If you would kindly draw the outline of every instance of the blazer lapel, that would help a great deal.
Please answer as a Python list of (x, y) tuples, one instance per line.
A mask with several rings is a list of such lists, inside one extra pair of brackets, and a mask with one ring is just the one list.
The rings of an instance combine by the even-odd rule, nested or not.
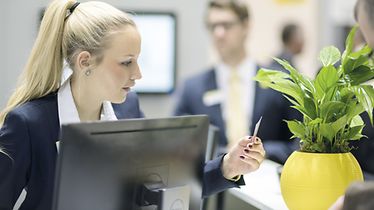
[[(224, 133), (224, 127), (225, 129), (222, 113), (221, 103), (219, 103), (211, 106), (207, 106), (208, 112), (209, 117), (210, 115), (211, 121), (215, 123)], [(205, 85), (203, 94), (204, 94), (209, 91), (216, 90), (218, 89), (218, 87), (216, 79), (216, 74), (214, 69), (212, 69), (212, 70), (208, 72), (207, 79)]]

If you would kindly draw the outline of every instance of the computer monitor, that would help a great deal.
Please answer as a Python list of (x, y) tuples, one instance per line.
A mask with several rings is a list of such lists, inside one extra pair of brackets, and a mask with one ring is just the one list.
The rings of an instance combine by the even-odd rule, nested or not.
[(160, 94), (169, 94), (174, 90), (175, 84), (177, 60), (176, 51), (177, 53), (177, 19), (175, 14), (171, 12), (151, 12), (131, 11), (128, 13), (133, 14), (133, 18), (142, 37), (141, 54), (139, 58), (139, 65), (142, 71), (143, 78), (137, 82), (137, 85), (133, 88), (137, 93)]
[(53, 210), (60, 210), (146, 210), (152, 209), (159, 210), (173, 209), (188, 210), (199, 210), (202, 204), (202, 178), (209, 122), (207, 116), (186, 116), (161, 119), (139, 119), (72, 124), (62, 125), (62, 137), (57, 165)]

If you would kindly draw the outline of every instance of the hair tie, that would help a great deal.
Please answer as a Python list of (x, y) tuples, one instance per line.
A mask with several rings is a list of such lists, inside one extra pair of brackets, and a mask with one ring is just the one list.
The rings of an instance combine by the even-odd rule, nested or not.
[(72, 12), (73, 14), (73, 12), (75, 9), (80, 3), (81, 2), (77, 2), (75, 3), (71, 6), (69, 10), (71, 15)]
[(66, 21), (66, 20), (72, 13), (75, 9), (80, 3), (81, 2), (75, 2), (67, 11), (67, 13), (64, 20)]

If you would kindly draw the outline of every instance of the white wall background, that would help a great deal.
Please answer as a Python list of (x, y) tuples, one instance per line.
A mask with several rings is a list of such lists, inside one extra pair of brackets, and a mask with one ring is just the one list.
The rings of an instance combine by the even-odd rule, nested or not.
[(320, 22), (320, 33), (321, 37), (320, 44), (323, 45), (340, 45), (346, 38), (341, 36), (341, 28), (347, 25), (355, 25), (354, 14), (354, 6), (357, 0), (343, 0), (345, 1), (337, 0), (320, 0), (320, 12), (322, 18)]
[[(6, 71), (4, 63), (6, 51), (5, 48), (5, 39), (6, 41), (4, 30), (5, 32), (5, 29), (1, 27), (0, 28), (0, 62), (2, 65), (0, 68), (0, 108), (1, 110), (2, 101), (5, 101), (5, 97), (3, 94), (3, 90), (5, 90), (7, 86), (7, 84), (5, 84), (6, 76)], [(5, 23), (6, 11), (4, 11), (0, 13), (0, 26), (3, 26), (5, 25)]]
[(254, 17), (253, 24), (252, 40), (247, 44), (253, 54), (257, 57), (257, 60), (269, 60), (271, 57), (280, 53), (282, 45), (281, 46), (280, 32), (285, 24), (290, 22), (295, 23), (301, 26), (304, 32), (306, 44), (303, 53), (297, 58), (296, 63), (299, 70), (312, 76), (314, 74), (316, 67), (316, 59), (315, 61), (318, 45), (318, 39), (317, 35), (318, 29), (318, 1), (314, 0), (300, 0), (300, 3), (296, 3), (282, 4), (278, 3), (274, 0), (265, 0), (259, 1), (253, 0), (249, 0), (251, 5)]
[[(276, 0), (247, 0), (251, 7), (252, 19), (251, 33), (247, 45), (251, 55), (263, 63), (268, 62), (270, 57), (279, 52), (280, 46), (279, 32), (283, 23), (290, 21), (302, 24), (306, 35), (307, 43), (305, 51), (298, 59), (297, 66), (312, 77), (318, 67), (317, 58), (318, 51), (322, 46), (336, 42), (336, 32), (333, 26), (353, 23), (353, 5), (356, 0), (299, 0), (301, 4), (278, 5)], [(210, 64), (216, 57), (212, 51), (203, 20), (207, 0), (107, 0), (103, 0), (121, 9), (140, 10), (174, 11), (178, 19), (178, 25), (177, 74), (177, 84), (181, 84), (183, 79), (202, 70)], [(48, 4), (49, 0), (14, 0), (2, 2), (2, 11), (0, 15), (0, 104), (0, 108), (4, 107), (7, 100), (25, 63), (35, 38), (40, 10)], [(173, 98), (168, 95), (140, 95), (141, 106), (148, 117), (159, 117), (168, 116), (172, 111), (174, 104)]]

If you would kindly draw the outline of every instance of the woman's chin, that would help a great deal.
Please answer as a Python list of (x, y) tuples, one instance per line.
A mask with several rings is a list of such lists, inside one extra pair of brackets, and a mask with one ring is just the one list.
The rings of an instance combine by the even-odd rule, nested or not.
[(123, 96), (120, 98), (113, 100), (111, 100), (111, 103), (120, 104), (125, 102), (127, 97), (127, 93), (125, 96)]
[(126, 100), (127, 96), (124, 96), (122, 99), (117, 102), (118, 103), (124, 103)]

